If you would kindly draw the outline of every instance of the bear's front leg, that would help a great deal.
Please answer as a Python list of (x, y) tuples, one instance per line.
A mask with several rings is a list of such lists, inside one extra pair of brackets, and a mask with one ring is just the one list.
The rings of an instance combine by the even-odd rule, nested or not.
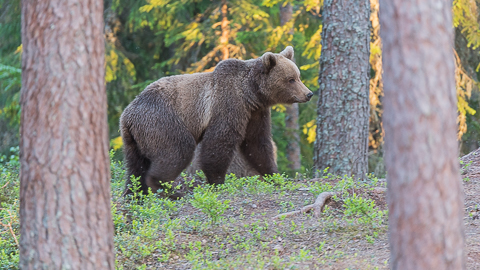
[(278, 173), (278, 169), (275, 160), (275, 153), (273, 143), (271, 137), (271, 131), (270, 108), (259, 110), (254, 112), (247, 126), (245, 138), (241, 145), (241, 150), (245, 157), (249, 162), (262, 176), (268, 174)]
[(200, 153), (200, 166), (206, 177), (209, 184), (224, 184), (225, 180), (225, 176), (229, 166), (233, 159), (235, 147), (241, 142), (241, 137), (238, 131), (227, 129), (222, 125), (211, 125), (206, 131), (202, 141), (202, 145)]

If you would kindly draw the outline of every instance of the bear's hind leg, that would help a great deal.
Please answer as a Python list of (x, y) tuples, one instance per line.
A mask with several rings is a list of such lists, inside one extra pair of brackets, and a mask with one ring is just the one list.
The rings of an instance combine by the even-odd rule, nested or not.
[(140, 185), (140, 190), (136, 190), (138, 192), (146, 194), (147, 190), (147, 186), (145, 184), (145, 175), (150, 165), (150, 161), (141, 153), (136, 142), (130, 132), (130, 130), (121, 123), (121, 132), (123, 143), (124, 141), (123, 151), (125, 159), (127, 171), (127, 177), (126, 181), (125, 188), (123, 195), (129, 195), (133, 194), (131, 176), (139, 177)]
[(166, 143), (170, 148), (171, 151), (160, 151), (161, 154), (168, 153), (168, 155), (163, 155), (153, 158), (151, 161), (150, 167), (146, 174), (146, 185), (151, 188), (154, 193), (163, 188), (162, 184), (168, 182), (174, 181), (187, 166), (189, 165), (193, 158), (196, 145), (195, 140), (191, 134), (186, 132), (177, 137)]
[(130, 176), (139, 177), (140, 185), (140, 190), (137, 191), (146, 194), (147, 192), (147, 187), (144, 182), (145, 182), (145, 175), (147, 170), (150, 166), (150, 162), (146, 157), (142, 156), (136, 145), (124, 145), (124, 152), (127, 170), (127, 177), (126, 181), (125, 188), (123, 195), (130, 195), (134, 193), (131, 189), (132, 182)]

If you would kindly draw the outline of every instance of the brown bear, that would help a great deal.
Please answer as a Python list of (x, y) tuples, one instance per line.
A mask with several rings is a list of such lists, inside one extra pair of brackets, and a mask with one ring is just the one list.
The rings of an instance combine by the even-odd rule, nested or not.
[[(287, 104), (308, 102), (314, 94), (301, 82), (299, 69), (292, 60), (295, 51), (289, 46), (279, 54), (268, 52), (256, 59), (246, 60), (229, 59), (219, 62), (213, 72), (179, 75), (162, 78), (151, 84), (128, 105), (120, 117), (120, 129), (124, 145), (124, 153), (128, 176), (132, 175), (140, 177), (141, 191), (147, 191), (149, 186), (154, 193), (166, 182), (173, 181), (192, 161), (197, 144), (202, 143), (200, 155), (201, 168), (210, 184), (224, 184), (225, 175), (233, 157), (235, 149), (239, 149), (250, 165), (261, 175), (278, 173), (271, 137), (271, 126), (270, 107), (279, 103)], [(127, 185), (131, 182), (128, 177)], [(126, 194), (131, 192), (127, 189)]]

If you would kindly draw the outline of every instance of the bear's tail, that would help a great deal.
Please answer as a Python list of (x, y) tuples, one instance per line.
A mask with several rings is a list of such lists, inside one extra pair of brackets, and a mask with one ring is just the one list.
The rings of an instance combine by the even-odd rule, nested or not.
[(135, 140), (127, 128), (122, 128), (122, 137), (124, 145), (124, 154), (127, 170), (127, 176), (125, 190), (123, 194), (124, 196), (133, 194), (131, 176), (140, 177), (139, 181), (140, 185), (140, 190), (136, 191), (145, 194), (149, 193), (145, 178), (151, 162), (149, 159), (142, 155)]

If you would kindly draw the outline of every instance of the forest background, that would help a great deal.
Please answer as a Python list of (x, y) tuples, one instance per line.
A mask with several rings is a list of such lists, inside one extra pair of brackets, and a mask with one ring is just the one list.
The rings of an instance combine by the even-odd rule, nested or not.
[[(155, 0), (138, 1), (130, 0), (106, 0), (104, 13), (106, 58), (106, 85), (108, 100), (108, 119), (111, 147), (117, 149), (121, 147), (118, 126), (120, 116), (123, 110), (145, 86), (161, 77), (178, 74), (211, 71), (219, 61), (229, 58), (249, 59), (259, 57), (266, 51), (279, 52), (289, 45), (295, 48), (295, 61), (300, 68), (302, 82), (316, 94), (310, 103), (298, 105), (298, 130), (287, 124), (290, 117), (285, 106), (280, 105), (272, 107), (272, 134), (278, 148), (278, 160), (279, 170), (292, 176), (295, 172), (310, 173), (313, 166), (313, 151), (315, 136), (315, 121), (317, 114), (319, 59), (321, 51), (322, 10), (323, 0), (282, 1), (276, 0)], [(458, 102), (458, 137), (463, 155), (480, 147), (480, 94), (479, 90), (480, 72), (480, 29), (478, 9), (480, 0), (454, 0), (453, 5), (455, 36), (454, 47), (456, 59), (456, 83)], [(20, 0), (0, 0), (0, 154), (6, 154), (19, 144), (21, 69), (21, 21)], [(369, 171), (379, 176), (386, 175), (383, 164), (382, 95), (382, 61), (381, 41), (379, 35), (378, 0), (371, 0), (370, 95), (369, 159)], [(299, 140), (301, 159), (301, 169), (293, 169), (287, 154), (288, 142)], [(117, 151), (117, 158), (121, 158), (121, 151)]]

